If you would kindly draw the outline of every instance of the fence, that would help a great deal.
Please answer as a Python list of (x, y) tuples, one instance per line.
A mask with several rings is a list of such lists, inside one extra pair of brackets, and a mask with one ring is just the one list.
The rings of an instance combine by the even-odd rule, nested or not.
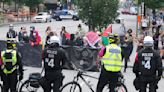
[[(66, 51), (66, 55), (68, 59), (68, 60), (65, 65), (65, 68), (68, 69), (72, 69), (72, 64), (73, 64), (78, 68), (85, 70), (90, 70), (95, 71), (99, 70), (97, 68), (96, 61), (98, 60), (97, 57), (97, 56), (99, 49), (88, 48), (84, 47), (80, 47), (74, 46), (75, 47), (69, 46), (62, 46), (62, 48)], [(21, 43), (17, 43), (17, 48), (20, 53), (21, 53), (22, 57), (23, 65), (27, 66), (36, 67), (41, 67), (42, 65), (42, 45), (32, 47), (31, 45), (30, 47), (30, 44)], [(0, 51), (1, 51), (6, 48), (6, 42), (1, 40), (0, 43)]]

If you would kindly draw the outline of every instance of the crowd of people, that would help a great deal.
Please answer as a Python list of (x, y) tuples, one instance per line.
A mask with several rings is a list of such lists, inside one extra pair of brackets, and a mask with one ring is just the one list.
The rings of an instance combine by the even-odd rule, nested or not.
[[(45, 44), (43, 45), (47, 46), (49, 42), (50, 37), (55, 36), (61, 37), (60, 38), (60, 43), (61, 45), (78, 46), (87, 46), (97, 48), (95, 47), (99, 47), (101, 46), (97, 44), (100, 42), (99, 34), (96, 33), (98, 32), (92, 31), (87, 33), (82, 27), (80, 23), (77, 28), (77, 30), (74, 34), (70, 34), (70, 33), (66, 31), (66, 27), (64, 26), (62, 26), (59, 36), (55, 31), (52, 30), (50, 26), (49, 25), (45, 31), (46, 35)], [(13, 38), (15, 39), (19, 42), (28, 43), (30, 43), (31, 46), (36, 46), (41, 44), (42, 43), (41, 36), (39, 34), (38, 30), (33, 26), (30, 27), (30, 35), (26, 29), (26, 27), (21, 27), (19, 32), (15, 31), (14, 28), (13, 24), (10, 24), (9, 27), (9, 31), (7, 33), (6, 38), (11, 39), (9, 38)], [(97, 46), (94, 46), (95, 45)]]
[[(105, 45), (105, 46), (109, 44), (107, 39), (105, 38), (108, 38), (103, 35), (103, 32), (98, 31), (97, 29), (86, 32), (82, 26), (80, 23), (77, 27), (77, 29), (74, 34), (70, 34), (70, 33), (66, 31), (66, 27), (64, 26), (62, 26), (59, 36), (49, 25), (45, 31), (46, 35), (46, 37), (44, 47), (48, 46), (50, 37), (55, 36), (59, 37), (60, 39), (60, 45), (75, 46), (79, 46), (95, 48), (100, 48)], [(132, 29), (128, 29), (127, 32), (125, 26), (122, 34), (120, 35), (119, 33), (120, 40), (119, 45), (121, 46), (122, 52), (122, 60), (124, 61), (125, 65), (124, 72), (126, 72), (127, 64), (130, 60), (131, 61), (129, 58), (133, 50), (133, 44), (137, 42), (138, 48), (139, 51), (142, 47), (143, 49), (143, 39), (147, 34), (142, 33), (138, 38), (134, 34)], [(21, 27), (19, 33), (17, 34), (18, 33), (14, 30), (14, 26), (12, 24), (9, 26), (9, 30), (7, 33), (7, 38), (16, 38), (18, 35), (18, 40), (19, 42), (30, 43), (31, 46), (36, 46), (42, 44), (41, 37), (35, 27), (33, 26), (30, 27), (30, 35), (28, 35), (26, 28), (27, 27)], [(153, 22), (155, 21), (152, 21), (152, 30), (153, 31), (147, 30), (148, 28), (148, 23), (146, 18), (145, 16), (142, 22), (146, 22), (141, 24), (143, 25), (147, 25), (147, 26), (142, 26), (142, 28), (141, 32), (148, 32), (149, 34), (152, 32), (152, 36), (154, 41), (154, 49), (156, 50), (160, 50), (161, 55), (163, 58), (164, 54), (163, 46), (164, 44), (164, 24), (163, 26), (162, 21), (159, 23), (157, 22), (158, 25), (155, 26)], [(121, 30), (120, 32), (122, 32)]]
[(36, 46), (40, 44), (41, 44), (41, 36), (40, 36), (38, 31), (36, 30), (34, 26), (31, 26), (30, 29), (30, 33), (28, 36), (28, 30), (27, 32), (26, 27), (21, 27), (19, 32), (17, 33), (18, 32), (14, 30), (14, 26), (15, 25), (11, 24), (9, 26), (9, 31), (8, 31), (6, 36), (7, 40), (12, 39), (16, 40), (15, 41), (19, 40), (17, 41), (19, 42), (23, 43), (21, 42), (26, 43), (30, 43), (31, 46)]
[(164, 18), (163, 16), (164, 14), (162, 13), (154, 15), (153, 16), (150, 20), (149, 22), (148, 19), (145, 17), (142, 19), (141, 24), (142, 29), (141, 27), (141, 33), (140, 38), (138, 44), (139, 45), (138, 48), (139, 49), (143, 47), (143, 38), (148, 35), (151, 35), (153, 37), (154, 43), (154, 49), (156, 50), (160, 50), (161, 56), (164, 56), (164, 49), (163, 47), (164, 43), (164, 39), (163, 41), (164, 37)]

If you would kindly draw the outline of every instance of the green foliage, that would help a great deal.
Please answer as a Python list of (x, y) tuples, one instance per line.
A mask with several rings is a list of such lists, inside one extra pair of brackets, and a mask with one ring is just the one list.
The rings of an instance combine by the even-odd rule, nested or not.
[(1, 1), (4, 2), (6, 4), (10, 5), (11, 4), (13, 0), (5, 0)]
[(113, 23), (112, 22), (118, 15), (117, 11), (118, 9), (118, 5), (119, 1), (117, 0), (89, 0), (91, 1), (87, 0), (78, 0), (78, 3), (77, 3), (79, 10), (79, 14), (80, 18), (84, 21), (89, 21), (90, 18), (91, 22), (90, 20), (91, 23), (89, 24), (91, 24), (93, 28), (103, 26), (101, 27), (106, 27), (109, 23)]
[(139, 0), (139, 4), (141, 4), (142, 1), (145, 2), (146, 7), (153, 9), (156, 9), (164, 7), (162, 5), (164, 2), (164, 0)]
[(45, 0), (24, 0), (25, 4), (26, 5), (30, 7), (31, 8), (36, 8), (39, 4), (43, 2)]

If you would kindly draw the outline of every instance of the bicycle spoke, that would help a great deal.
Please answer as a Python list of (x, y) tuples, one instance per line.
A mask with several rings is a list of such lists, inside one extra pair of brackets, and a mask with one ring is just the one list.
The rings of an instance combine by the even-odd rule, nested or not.
[(26, 85), (26, 86), (22, 88), (22, 92), (31, 92), (33, 90), (31, 89), (29, 84)]
[(78, 92), (79, 89), (75, 86), (77, 85), (72, 84), (70, 88), (70, 91), (68, 92)]
[(76, 92), (76, 85), (72, 85), (73, 87), (73, 92)]

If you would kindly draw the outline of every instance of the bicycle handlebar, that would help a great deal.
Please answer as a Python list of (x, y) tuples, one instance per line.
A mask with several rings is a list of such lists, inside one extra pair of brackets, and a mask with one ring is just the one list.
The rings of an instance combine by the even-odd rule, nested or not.
[(76, 67), (75, 64), (74, 65), (71, 61), (72, 66), (74, 70), (82, 73), (86, 73), (87, 72), (83, 70)]

